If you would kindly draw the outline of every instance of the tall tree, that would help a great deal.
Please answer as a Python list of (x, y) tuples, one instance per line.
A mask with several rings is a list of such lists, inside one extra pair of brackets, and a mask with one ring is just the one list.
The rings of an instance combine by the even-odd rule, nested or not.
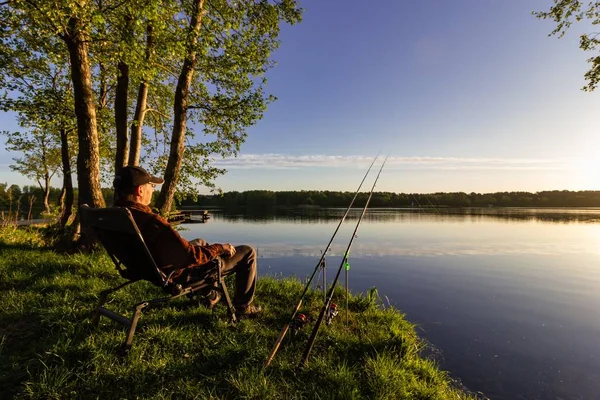
[[(129, 151), (128, 161), (128, 165), (139, 165), (142, 145), (142, 130), (147, 110), (147, 101), (149, 89), (149, 72), (146, 72), (141, 78), (137, 94), (135, 111), (131, 125), (131, 131)], [(153, 23), (149, 21), (147, 24), (145, 58), (146, 63), (151, 63), (152, 55), (155, 51), (155, 47), (153, 29)]]
[[(552, 20), (556, 23), (556, 27), (550, 34), (550, 36), (556, 35), (560, 38), (564, 36), (567, 31), (574, 22), (586, 22), (592, 26), (598, 26), (600, 23), (600, 2), (596, 1), (583, 2), (576, 0), (554, 0), (554, 4), (549, 11), (532, 12), (538, 19), (548, 19)], [(586, 60), (591, 65), (590, 68), (585, 74), (585, 78), (587, 83), (582, 89), (586, 91), (594, 91), (597, 87), (600, 80), (600, 54), (598, 54), (600, 43), (598, 36), (598, 32), (585, 33), (580, 35), (579, 47), (584, 51), (593, 53), (593, 55)]]
[[(79, 203), (86, 203), (99, 208), (105, 204), (100, 190), (99, 171), (99, 154), (95, 104), (91, 81), (92, 72), (89, 57), (90, 30), (95, 8), (94, 2), (35, 2), (24, 0), (12, 0), (0, 4), (0, 54), (9, 53), (15, 49), (48, 58), (52, 57), (57, 39), (65, 43), (69, 61), (77, 128), (78, 144), (77, 173), (79, 192)], [(11, 79), (18, 80), (23, 78), (23, 74), (16, 73)]]
[(99, 141), (98, 137), (95, 102), (92, 87), (92, 78), (88, 44), (90, 40), (89, 33), (89, 22), (74, 12), (69, 18), (66, 29), (58, 35), (65, 43), (68, 49), (71, 67), (71, 77), (73, 85), (75, 112), (77, 120), (77, 131), (79, 152), (77, 158), (77, 173), (79, 194), (78, 199), (78, 205), (87, 204), (93, 207), (104, 207), (105, 203), (101, 192), (100, 179)]
[[(182, 61), (173, 108), (174, 119), (168, 158), (166, 162), (165, 181), (157, 201), (157, 207), (164, 213), (169, 212), (176, 192), (180, 196), (196, 193), (197, 181), (210, 186), (212, 179), (223, 171), (210, 166), (214, 157), (236, 155), (246, 136), (246, 129), (258, 121), (274, 97), (265, 93), (266, 72), (275, 65), (271, 55), (279, 45), (280, 22), (294, 24), (301, 19), (301, 10), (295, 0), (231, 2), (224, 0), (195, 0), (184, 9), (191, 22), (183, 40), (178, 41), (183, 47), (179, 53), (186, 55)], [(195, 125), (204, 135), (198, 135), (187, 124)]]
[(183, 159), (183, 154), (185, 147), (184, 138), (187, 126), (187, 112), (189, 97), (189, 93), (194, 73), (194, 69), (196, 64), (198, 51), (197, 46), (203, 16), (205, 12), (204, 7), (204, 0), (193, 0), (192, 7), (190, 13), (191, 20), (187, 36), (189, 40), (185, 47), (187, 49), (177, 84), (173, 109), (174, 120), (171, 141), (170, 151), (165, 173), (165, 182), (157, 200), (157, 205), (163, 213), (171, 209), (171, 205), (176, 189)]
[[(28, 30), (19, 37), (1, 36), (0, 53), (0, 87), (2, 95), (0, 99), (0, 109), (17, 113), (19, 125), (25, 130), (18, 132), (3, 132), (7, 139), (7, 148), (13, 151), (23, 152), (23, 157), (14, 157), (15, 163), (11, 168), (38, 182), (44, 193), (43, 199), (45, 211), (49, 211), (49, 201), (50, 179), (61, 165), (60, 158), (60, 130), (71, 130), (75, 123), (67, 58), (61, 55), (58, 40), (48, 41), (43, 44), (46, 52), (34, 51), (30, 50), (39, 39)], [(8, 97), (9, 92), (14, 94)]]

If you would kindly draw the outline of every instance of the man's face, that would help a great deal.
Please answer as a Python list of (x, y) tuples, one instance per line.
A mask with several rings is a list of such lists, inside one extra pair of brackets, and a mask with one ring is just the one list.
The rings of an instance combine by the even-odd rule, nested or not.
[(156, 185), (153, 183), (148, 183), (141, 186), (142, 190), (141, 195), (141, 199), (140, 203), (144, 204), (145, 205), (149, 205), (151, 202), (154, 189)]

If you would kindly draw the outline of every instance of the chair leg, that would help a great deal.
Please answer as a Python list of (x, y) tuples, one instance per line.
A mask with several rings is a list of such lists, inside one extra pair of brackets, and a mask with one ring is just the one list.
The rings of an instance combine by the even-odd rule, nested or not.
[(220, 289), (223, 293), (226, 301), (227, 302), (228, 312), (233, 323), (237, 323), (237, 318), (235, 313), (235, 309), (229, 295), (227, 287), (224, 280), (224, 276), (222, 275), (222, 271), (224, 267), (224, 260), (217, 256), (217, 277), (218, 285)]
[(100, 310), (101, 310), (102, 307), (106, 302), (110, 293), (112, 293), (112, 290), (105, 290), (100, 293), (99, 297), (99, 301), (95, 310), (91, 323), (92, 328), (96, 328), (98, 326), (101, 314)]
[(132, 346), (133, 339), (137, 325), (143, 309), (148, 306), (149, 302), (144, 302), (135, 306), (135, 309), (133, 317), (127, 333), (126, 339), (123, 345), (123, 352), (126, 353), (129, 351)]
[(108, 289), (100, 292), (99, 296), (99, 300), (96, 308), (93, 315), (91, 323), (92, 328), (96, 328), (98, 326), (101, 315), (101, 311), (104, 305), (108, 299), (109, 295), (135, 282), (136, 281), (128, 281), (114, 288)]
[(233, 323), (237, 323), (237, 318), (235, 313), (235, 309), (232, 302), (223, 278), (221, 278), (219, 284), (220, 288), (224, 295), (225, 301), (226, 299), (229, 314), (231, 319)]

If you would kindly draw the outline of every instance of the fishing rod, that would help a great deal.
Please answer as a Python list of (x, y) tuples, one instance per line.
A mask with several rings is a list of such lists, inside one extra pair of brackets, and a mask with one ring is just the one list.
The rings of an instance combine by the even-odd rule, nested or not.
[(303, 367), (306, 365), (308, 358), (313, 346), (319, 329), (326, 313), (331, 308), (332, 302), (333, 294), (342, 269), (346, 263), (350, 253), (351, 248), (362, 219), (365, 214), (373, 194), (377, 182), (388, 157), (386, 157), (373, 184), (371, 191), (357, 223), (339, 268), (329, 291), (327, 300), (322, 309), (316, 322), (300, 362), (299, 367)]
[[(290, 326), (293, 322), (302, 304), (304, 298), (308, 290), (313, 279), (318, 271), (321, 267), (325, 268), (325, 264), (324, 259), (339, 229), (347, 216), (359, 193), (362, 186), (372, 167), (379, 156), (379, 153), (373, 160), (356, 191), (348, 207), (338, 224), (338, 225), (324, 250), (307, 283), (301, 296), (288, 321), (284, 326), (271, 351), (264, 365), (265, 368), (269, 366), (278, 350)], [(325, 277), (325, 271), (323, 274), (323, 283), (324, 291), (326, 286)]]
[(348, 260), (349, 256), (349, 254), (348, 254), (344, 268), (345, 272), (345, 303), (345, 319), (346, 327), (348, 324), (348, 307), (349, 299), (348, 301), (349, 295), (349, 273), (350, 265)]
[[(326, 261), (324, 257), (322, 260), (322, 268), (321, 266), (322, 272), (322, 286), (324, 302), (325, 302), (327, 297), (326, 278)], [(327, 251), (329, 250), (328, 248)]]

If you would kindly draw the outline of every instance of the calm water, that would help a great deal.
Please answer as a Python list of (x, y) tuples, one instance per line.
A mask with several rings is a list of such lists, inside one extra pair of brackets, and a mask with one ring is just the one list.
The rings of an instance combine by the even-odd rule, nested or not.
[[(438, 212), (417, 210), (371, 210), (364, 218), (351, 252), (350, 288), (354, 291), (364, 291), (374, 286), (395, 306), (407, 314), (408, 319), (419, 324), (419, 333), (441, 351), (440, 365), (473, 391), (480, 391), (492, 399), (600, 399), (600, 209), (567, 210), (515, 209), (481, 209)], [(294, 275), (304, 278), (312, 273), (321, 251), (333, 233), (344, 210), (331, 209), (315, 212), (300, 212), (258, 217), (212, 212), (213, 217), (207, 224), (191, 224), (182, 226), (182, 235), (187, 238), (203, 237), (210, 242), (248, 243), (259, 250), (259, 275)], [(344, 222), (328, 258), (328, 277), (333, 278), (359, 215), (358, 209)]]

